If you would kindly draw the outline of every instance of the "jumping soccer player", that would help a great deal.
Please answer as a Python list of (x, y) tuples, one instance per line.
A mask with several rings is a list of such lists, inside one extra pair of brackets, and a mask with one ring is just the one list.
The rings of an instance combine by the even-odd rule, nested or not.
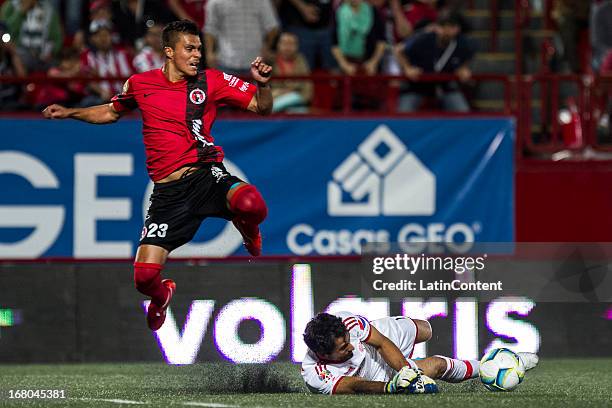
[[(415, 344), (427, 341), (432, 337), (432, 330), (429, 322), (401, 316), (384, 318), (370, 321), (363, 317), (346, 312), (340, 312), (335, 315), (320, 313), (307, 324), (304, 335), (304, 340), (309, 349), (302, 363), (302, 376), (311, 392), (327, 394), (380, 393), (434, 393), (438, 391), (437, 386), (432, 378), (452, 382), (459, 382), (478, 377), (479, 360), (460, 360), (442, 356), (435, 356), (417, 360), (411, 359)], [(526, 368), (531, 369), (537, 365), (538, 357), (532, 353), (518, 353)]]
[(191, 240), (206, 217), (218, 217), (231, 220), (243, 237), (245, 246), (251, 255), (260, 256), (262, 245), (259, 225), (267, 215), (267, 207), (261, 195), (255, 187), (228, 173), (222, 163), (224, 156), (222, 148), (215, 145), (211, 130), (219, 104), (230, 105), (264, 115), (271, 113), (273, 103), (269, 81), (272, 68), (257, 57), (251, 64), (251, 74), (258, 87), (214, 69), (198, 69), (202, 53), (198, 27), (189, 20), (171, 22), (163, 29), (162, 38), (166, 64), (161, 68), (134, 75), (125, 83), (122, 94), (115, 96), (110, 103), (86, 108), (69, 109), (59, 105), (51, 105), (42, 112), (45, 117), (51, 119), (71, 118), (95, 124), (113, 123), (128, 111), (139, 108), (142, 113), (144, 140), (148, 173), (155, 184), (134, 264), (134, 279), (137, 290), (151, 298), (147, 313), (147, 323), (150, 329), (157, 330), (163, 325), (169, 303), (176, 289), (176, 284), (170, 279), (161, 280), (161, 270), (170, 252)]

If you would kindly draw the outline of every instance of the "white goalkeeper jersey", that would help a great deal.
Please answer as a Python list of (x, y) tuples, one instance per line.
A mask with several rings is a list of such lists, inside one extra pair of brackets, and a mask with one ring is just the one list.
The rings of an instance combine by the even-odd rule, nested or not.
[(301, 373), (307, 386), (312, 392), (324, 394), (333, 394), (338, 383), (343, 376), (355, 376), (374, 381), (387, 381), (395, 374), (395, 370), (388, 366), (376, 349), (366, 343), (371, 333), (371, 326), (375, 327), (398, 346), (406, 358), (411, 358), (414, 347), (414, 341), (416, 337), (416, 326), (411, 319), (403, 317), (378, 319), (370, 322), (364, 317), (346, 312), (339, 312), (334, 315), (341, 318), (350, 335), (350, 343), (354, 347), (353, 355), (348, 361), (338, 362), (320, 359), (315, 353), (309, 350), (303, 360)]

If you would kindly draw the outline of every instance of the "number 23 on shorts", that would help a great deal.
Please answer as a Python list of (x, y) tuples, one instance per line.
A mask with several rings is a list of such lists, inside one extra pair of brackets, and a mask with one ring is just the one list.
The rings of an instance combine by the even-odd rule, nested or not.
[(151, 223), (148, 228), (146, 226), (144, 227), (141, 235), (141, 239), (146, 237), (151, 238), (159, 237), (162, 238), (166, 237), (167, 232), (168, 228), (168, 224), (164, 223), (159, 224), (155, 223)]

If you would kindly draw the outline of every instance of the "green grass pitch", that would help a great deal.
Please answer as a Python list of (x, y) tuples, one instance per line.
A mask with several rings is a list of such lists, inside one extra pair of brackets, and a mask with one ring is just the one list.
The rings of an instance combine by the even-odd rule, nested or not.
[[(561, 406), (592, 407), (612, 406), (612, 359), (543, 359), (539, 367), (527, 373), (525, 381), (513, 392), (497, 393), (487, 391), (477, 379), (456, 385), (438, 382), (441, 390), (437, 395), (320, 396), (308, 393), (302, 383), (298, 365), (279, 363), (266, 366), (234, 366), (221, 364), (205, 363), (188, 366), (168, 366), (161, 364), (84, 364), (62, 365), (0, 365), (0, 406), (36, 407), (41, 406), (100, 406), (210, 407), (214, 408), (235, 407), (376, 407), (504, 407), (557, 407)], [(8, 399), (8, 391), (19, 389), (64, 389), (68, 398), (62, 400), (24, 400)]]

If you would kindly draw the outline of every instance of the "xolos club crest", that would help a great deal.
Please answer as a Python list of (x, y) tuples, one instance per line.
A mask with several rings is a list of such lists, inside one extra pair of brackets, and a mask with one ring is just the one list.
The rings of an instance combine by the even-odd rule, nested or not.
[(204, 91), (199, 88), (195, 88), (190, 92), (189, 97), (191, 102), (198, 105), (203, 103), (206, 99), (206, 95)]

